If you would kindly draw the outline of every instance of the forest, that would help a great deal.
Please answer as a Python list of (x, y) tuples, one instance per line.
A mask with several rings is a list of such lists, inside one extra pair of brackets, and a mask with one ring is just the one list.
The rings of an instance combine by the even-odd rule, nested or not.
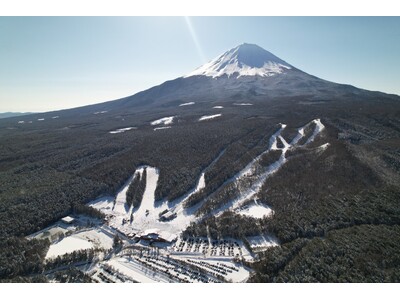
[[(114, 109), (103, 115), (95, 115), (90, 107), (79, 110), (59, 112), (59, 119), (51, 120), (51, 114), (45, 115), (47, 121), (18, 124), (18, 117), (0, 120), (0, 280), (43, 280), (43, 277), (31, 275), (40, 273), (48, 244), (44, 241), (28, 240), (24, 237), (45, 227), (74, 211), (82, 211), (88, 202), (102, 196), (114, 196), (139, 167), (145, 165), (156, 167), (161, 170), (155, 199), (175, 200), (194, 187), (202, 171), (209, 166), (205, 174), (206, 189), (189, 199), (185, 205), (191, 207), (206, 197), (210, 199), (199, 213), (206, 214), (222, 205), (239, 191), (233, 186), (219, 187), (266, 149), (271, 135), (284, 123), (288, 125), (283, 134), (288, 140), (295, 135), (296, 129), (316, 118), (320, 118), (326, 127), (326, 133), (307, 147), (288, 153), (288, 162), (275, 174), (267, 179), (257, 198), (274, 210), (273, 218), (257, 220), (228, 212), (218, 217), (210, 216), (197, 225), (190, 226), (184, 234), (191, 235), (204, 235), (205, 224), (209, 226), (213, 237), (230, 236), (241, 238), (260, 233), (269, 233), (277, 236), (281, 246), (260, 254), (260, 262), (253, 266), (257, 271), (253, 281), (324, 281), (339, 277), (310, 275), (305, 271), (301, 274), (300, 254), (309, 265), (313, 255), (318, 251), (326, 254), (330, 247), (347, 258), (345, 243), (349, 236), (360, 235), (351, 246), (358, 267), (353, 275), (339, 280), (358, 281), (362, 273), (371, 281), (398, 280), (398, 263), (395, 259), (386, 261), (371, 247), (371, 265), (356, 254), (376, 244), (382, 251), (387, 247), (396, 258), (389, 236), (397, 236), (399, 228), (400, 104), (384, 97), (367, 99), (352, 95), (347, 98), (332, 98), (322, 103), (312, 96), (270, 98), (259, 94), (247, 100), (238, 95), (233, 99), (210, 99), (187, 109), (170, 104), (148, 111)], [(128, 191), (130, 205), (138, 205), (145, 176), (141, 175)], [(178, 115), (170, 129), (155, 131), (150, 122), (163, 117)], [(211, 113), (215, 104), (224, 106), (222, 118), (198, 123), (199, 117)], [(276, 150), (263, 157), (261, 165), (267, 165), (281, 154)], [(243, 108), (231, 104), (238, 99), (253, 101), (254, 105)], [(365, 273), (382, 267), (386, 272), (379, 277), (368, 277)], [(134, 126), (136, 129), (119, 134), (109, 134), (115, 129)], [(339, 258), (332, 264), (348, 269), (351, 264)], [(325, 152), (313, 148), (329, 142)], [(320, 257), (320, 267), (328, 269), (328, 262)], [(276, 256), (276, 265), (270, 266), (271, 256)], [(302, 277), (288, 277), (297, 271)], [(28, 121), (33, 116), (23, 116)], [(214, 164), (209, 165), (222, 153)]]

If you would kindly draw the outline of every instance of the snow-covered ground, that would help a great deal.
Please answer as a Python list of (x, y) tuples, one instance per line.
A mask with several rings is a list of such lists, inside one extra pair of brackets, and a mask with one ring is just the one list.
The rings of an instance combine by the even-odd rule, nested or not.
[(245, 207), (238, 210), (238, 213), (243, 215), (252, 217), (257, 218), (261, 218), (266, 217), (272, 214), (272, 212), (273, 212), (271, 208), (263, 204), (259, 204), (255, 199), (254, 203), (250, 204)]
[(301, 138), (304, 137), (304, 127), (302, 127), (298, 129), (298, 133), (294, 139), (292, 140), (290, 144), (292, 145), (296, 145)]
[(223, 116), (221, 115), (223, 114), (216, 114), (212, 115), (206, 115), (199, 118), (199, 121), (201, 121), (213, 119), (219, 117)]
[(161, 118), (157, 120), (152, 121), (151, 124), (152, 126), (159, 125), (168, 125), (172, 124), (175, 117), (176, 116), (169, 116), (171, 117), (167, 117)]
[(46, 257), (47, 258), (55, 257), (59, 255), (63, 255), (67, 253), (71, 253), (77, 250), (83, 250), (93, 248), (101, 248), (108, 249), (112, 248), (113, 240), (113, 236), (104, 230), (100, 228), (96, 228), (78, 232), (64, 238), (60, 241), (56, 243), (51, 245), (47, 254)]
[(173, 128), (170, 126), (163, 126), (161, 127), (157, 127), (153, 129), (154, 131), (168, 129)]
[(179, 105), (180, 107), (183, 106), (193, 105), (196, 103), (194, 102), (186, 102), (188, 103), (183, 103)]
[[(222, 151), (210, 165), (200, 174), (195, 187), (180, 198), (167, 201), (167, 199), (156, 201), (154, 194), (157, 186), (159, 173), (158, 169), (148, 166), (143, 166), (137, 169), (133, 175), (121, 189), (115, 198), (111, 197), (104, 197), (91, 202), (89, 205), (100, 210), (109, 216), (109, 225), (114, 228), (126, 234), (137, 234), (152, 229), (167, 232), (172, 234), (178, 235), (192, 223), (200, 220), (196, 213), (207, 200), (208, 198), (203, 199), (200, 203), (192, 207), (184, 208), (184, 203), (194, 194), (199, 192), (204, 188), (206, 183), (204, 178), (206, 170), (216, 162), (223, 153)], [(256, 196), (260, 190), (268, 176), (276, 172), (286, 161), (286, 151), (292, 147), (296, 147), (300, 138), (295, 138), (290, 144), (280, 135), (287, 125), (281, 124), (279, 129), (270, 137), (266, 150), (253, 160), (242, 170), (232, 178), (226, 181), (220, 188), (224, 188), (225, 185), (233, 182), (240, 188), (240, 194), (235, 198), (213, 212), (214, 215), (218, 215), (229, 209), (245, 215), (261, 218), (273, 214), (272, 209), (264, 205), (258, 203)], [(126, 193), (137, 171), (142, 174), (144, 168), (147, 168), (147, 181), (145, 190), (141, 205), (137, 208), (128, 208), (126, 204)], [(260, 172), (259, 160), (270, 151), (281, 150), (281, 155), (278, 160), (271, 164)], [(166, 210), (172, 214), (177, 216), (166, 222), (159, 219), (160, 213)], [(256, 201), (243, 209), (242, 205), (250, 200)], [(278, 147), (277, 139), (281, 141), (282, 147)], [(250, 179), (250, 183), (244, 183)], [(299, 129), (300, 134), (303, 131)], [(163, 121), (167, 120), (163, 117)]]
[(320, 119), (316, 119), (311, 122), (316, 125), (312, 135), (310, 137), (305, 143), (304, 145), (306, 145), (312, 142), (316, 137), (325, 127), (321, 122)]
[(60, 222), (57, 222), (57, 223), (53, 225), (35, 233), (27, 237), (29, 239), (33, 239), (31, 238), (38, 239), (49, 239), (50, 241), (54, 241), (58, 239), (60, 235), (60, 234), (64, 234), (69, 231), (73, 231), (76, 229), (75, 226), (63, 224), (60, 224)]
[(132, 130), (132, 129), (136, 129), (133, 127), (125, 127), (127, 128), (123, 128), (108, 132), (111, 134), (116, 134), (121, 133)]
[[(180, 198), (169, 201), (165, 199), (156, 202), (155, 193), (159, 176), (159, 169), (149, 166), (140, 166), (117, 194), (116, 197), (102, 197), (88, 204), (92, 207), (98, 209), (107, 215), (108, 225), (101, 228), (111, 238), (116, 231), (129, 236), (139, 235), (156, 232), (163, 232), (172, 236), (177, 236), (192, 223), (202, 220), (205, 216), (197, 216), (196, 213), (209, 198), (207, 197), (193, 207), (185, 208), (184, 203), (193, 195), (203, 190), (206, 186), (205, 177), (207, 170), (213, 166), (224, 153), (223, 150), (200, 174), (195, 186)], [(225, 280), (239, 282), (246, 280), (249, 275), (249, 270), (234, 263), (232, 258), (243, 258), (250, 261), (254, 259), (253, 255), (247, 250), (242, 241), (228, 239), (217, 241), (205, 237), (189, 241), (184, 241), (180, 238), (173, 244), (157, 245), (162, 249), (159, 257), (147, 260), (138, 256), (130, 258), (122, 255), (114, 257), (106, 263), (134, 281), (145, 282), (162, 282), (187, 280), (192, 281), (198, 280), (203, 281), (205, 277), (193, 279), (190, 271), (183, 271), (172, 266), (170, 262), (164, 261), (167, 256), (174, 258), (175, 262), (184, 261), (197, 267), (205, 268), (205, 273), (217, 270), (223, 270)], [(273, 212), (271, 208), (257, 201), (257, 195), (268, 176), (277, 171), (286, 161), (286, 152), (293, 147), (300, 147), (298, 143), (304, 136), (304, 129), (306, 125), (298, 129), (298, 135), (289, 143), (280, 135), (287, 125), (281, 123), (279, 128), (265, 144), (265, 150), (232, 178), (228, 179), (220, 188), (224, 188), (226, 184), (235, 184), (240, 192), (238, 196), (211, 213), (217, 216), (228, 209), (240, 214), (260, 218), (271, 215)], [(96, 243), (94, 238), (90, 238), (81, 232), (73, 235), (52, 246), (48, 256), (78, 248), (83, 249), (94, 247)], [(139, 207), (131, 208), (126, 205), (126, 193), (134, 177), (138, 173), (142, 174), (146, 167), (146, 185), (142, 201)], [(278, 245), (276, 239), (266, 236), (257, 236), (247, 238), (251, 248), (255, 251)], [(277, 160), (268, 166), (262, 168), (259, 161), (271, 151), (280, 151), (281, 155)], [(318, 120), (313, 120), (308, 124), (315, 124), (313, 135), (314, 139), (323, 129), (323, 124), (319, 124)], [(167, 211), (175, 217), (167, 221), (160, 221), (160, 213)], [(134, 246), (149, 249), (147, 241)], [(206, 281), (218, 280), (213, 274)], [(325, 149), (330, 144), (324, 144), (316, 149)], [(96, 245), (105, 245), (107, 241), (98, 241)], [(124, 237), (129, 244), (134, 242)], [(170, 122), (163, 117), (163, 122)], [(215, 268), (222, 265), (221, 269)], [(65, 246), (61, 244), (64, 240)]]
[[(200, 192), (205, 186), (205, 181), (204, 177), (206, 170), (210, 167), (223, 155), (224, 151), (221, 151), (217, 157), (203, 170), (198, 179), (195, 187), (179, 198), (168, 202), (166, 199), (155, 202), (155, 198), (154, 194), (156, 189), (159, 175), (158, 169), (148, 166), (143, 166), (137, 169), (131, 178), (125, 184), (118, 193), (116, 197), (103, 197), (90, 202), (88, 205), (101, 211), (109, 216), (109, 225), (114, 228), (126, 234), (141, 233), (148, 229), (152, 229), (167, 232), (171, 234), (179, 235), (192, 222), (196, 220), (195, 214), (199, 206), (185, 209), (183, 205), (187, 199), (196, 193)], [(137, 171), (141, 173), (145, 167), (147, 169), (146, 186), (143, 198), (140, 207), (133, 209), (128, 209), (126, 205), (126, 193)], [(176, 217), (168, 222), (159, 221), (159, 214), (168, 209), (172, 214), (176, 213)], [(130, 223), (130, 216), (132, 213), (133, 219)]]
[(239, 106), (251, 106), (254, 104), (250, 103), (235, 103), (232, 105)]
[(50, 245), (49, 251), (46, 255), (46, 259), (69, 253), (72, 253), (73, 251), (89, 249), (93, 247), (93, 244), (85, 239), (84, 238), (80, 238), (74, 235), (70, 236), (63, 239), (59, 242), (55, 244)]
[[(268, 148), (253, 160), (242, 170), (232, 178), (227, 180), (220, 188), (234, 181), (240, 191), (239, 195), (219, 208), (212, 213), (217, 216), (221, 214), (228, 209), (236, 211), (245, 203), (249, 200), (257, 201), (257, 195), (267, 178), (279, 170), (283, 164), (287, 163), (286, 152), (293, 147), (298, 147), (297, 144), (304, 134), (304, 127), (313, 122), (316, 126), (313, 135), (309, 138), (307, 142), (314, 139), (324, 128), (324, 125), (317, 119), (312, 121), (303, 127), (298, 129), (298, 136), (296, 136), (290, 144), (281, 136), (282, 131), (286, 128), (286, 124), (280, 124), (281, 128), (271, 136)], [(280, 150), (281, 154), (278, 160), (266, 167), (263, 172), (260, 173), (260, 166), (258, 162), (263, 156), (274, 150)], [(249, 215), (251, 208), (251, 213), (258, 214), (269, 215), (274, 212), (265, 208), (261, 208), (257, 205), (249, 208)], [(282, 142), (283, 147), (278, 147), (278, 139)], [(252, 179), (250, 186), (248, 183), (250, 177)]]
[(267, 248), (277, 246), (279, 245), (278, 241), (273, 237), (265, 235), (259, 235), (261, 236), (256, 236), (248, 237), (246, 238), (250, 245), (253, 250), (253, 251), (257, 251), (264, 250)]
[(330, 144), (331, 143), (326, 143), (318, 147), (319, 150), (326, 150)]

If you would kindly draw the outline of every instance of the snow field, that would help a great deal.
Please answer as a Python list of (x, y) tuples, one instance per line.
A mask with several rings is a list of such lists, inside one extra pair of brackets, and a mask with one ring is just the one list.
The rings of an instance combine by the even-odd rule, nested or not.
[(311, 122), (315, 124), (315, 128), (313, 133), (310, 138), (306, 141), (304, 145), (306, 145), (312, 142), (316, 137), (325, 127), (321, 122), (320, 119), (316, 119)]
[(251, 106), (254, 104), (250, 103), (235, 103), (232, 105), (239, 106)]
[[(242, 76), (257, 76), (267, 77), (282, 73), (286, 70), (291, 69), (291, 66), (277, 57), (265, 50), (255, 45), (244, 44), (231, 49), (214, 59), (198, 68), (184, 77), (197, 76), (206, 76), (216, 78), (225, 75), (230, 76), (235, 75), (237, 79)], [(252, 62), (245, 58), (250, 56), (252, 57)]]
[(196, 103), (194, 102), (186, 102), (188, 103), (183, 103), (179, 105), (179, 107), (184, 106), (194, 105)]
[(72, 234), (72, 235), (64, 238), (60, 241), (54, 244), (50, 245), (49, 251), (46, 255), (46, 259), (74, 252), (72, 251), (83, 250), (93, 248), (103, 248), (108, 249), (112, 248), (113, 241), (113, 237), (106, 233), (100, 229), (91, 229)]
[(302, 127), (298, 128), (298, 133), (296, 137), (291, 141), (290, 145), (296, 145), (305, 135), (305, 129), (310, 126), (314, 124), (315, 126), (314, 130), (312, 134), (302, 146), (304, 146), (310, 143), (315, 139), (317, 135), (321, 133), (321, 132), (325, 127), (320, 120), (321, 119), (315, 119), (313, 120)]
[(212, 115), (206, 115), (199, 118), (199, 121), (201, 121), (213, 119), (219, 117), (223, 116), (221, 115), (223, 114), (216, 114)]
[(242, 208), (237, 212), (240, 214), (246, 216), (257, 218), (261, 218), (266, 217), (272, 214), (273, 212), (271, 208), (265, 205), (261, 204), (260, 204), (255, 200), (254, 204), (247, 205), (246, 207)]
[(123, 128), (108, 132), (111, 134), (116, 134), (121, 133), (132, 130), (132, 129), (136, 129), (133, 127), (126, 127), (128, 128)]
[(171, 117), (166, 117), (153, 121), (150, 123), (152, 126), (159, 125), (168, 125), (172, 124), (175, 117), (176, 116), (169, 116)]

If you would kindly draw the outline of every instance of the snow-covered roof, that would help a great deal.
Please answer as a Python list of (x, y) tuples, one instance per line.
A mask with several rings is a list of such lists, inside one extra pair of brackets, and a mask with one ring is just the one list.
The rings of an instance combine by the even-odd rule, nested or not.
[(177, 235), (166, 231), (162, 231), (162, 230), (155, 228), (151, 228), (153, 229), (148, 229), (144, 231), (143, 232), (141, 235), (142, 237), (147, 236), (153, 235), (157, 235), (158, 237), (159, 238), (164, 240), (170, 242), (177, 238)]

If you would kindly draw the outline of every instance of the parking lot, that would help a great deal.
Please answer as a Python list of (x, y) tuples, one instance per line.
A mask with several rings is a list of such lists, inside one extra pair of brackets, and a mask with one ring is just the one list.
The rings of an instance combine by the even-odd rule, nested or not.
[(212, 257), (216, 256), (223, 257), (242, 257), (243, 254), (242, 249), (237, 241), (225, 239), (219, 240), (210, 240), (203, 238), (181, 238), (183, 239), (178, 239), (176, 243), (173, 248), (173, 251), (177, 253), (184, 253), (201, 254), (208, 257)]

